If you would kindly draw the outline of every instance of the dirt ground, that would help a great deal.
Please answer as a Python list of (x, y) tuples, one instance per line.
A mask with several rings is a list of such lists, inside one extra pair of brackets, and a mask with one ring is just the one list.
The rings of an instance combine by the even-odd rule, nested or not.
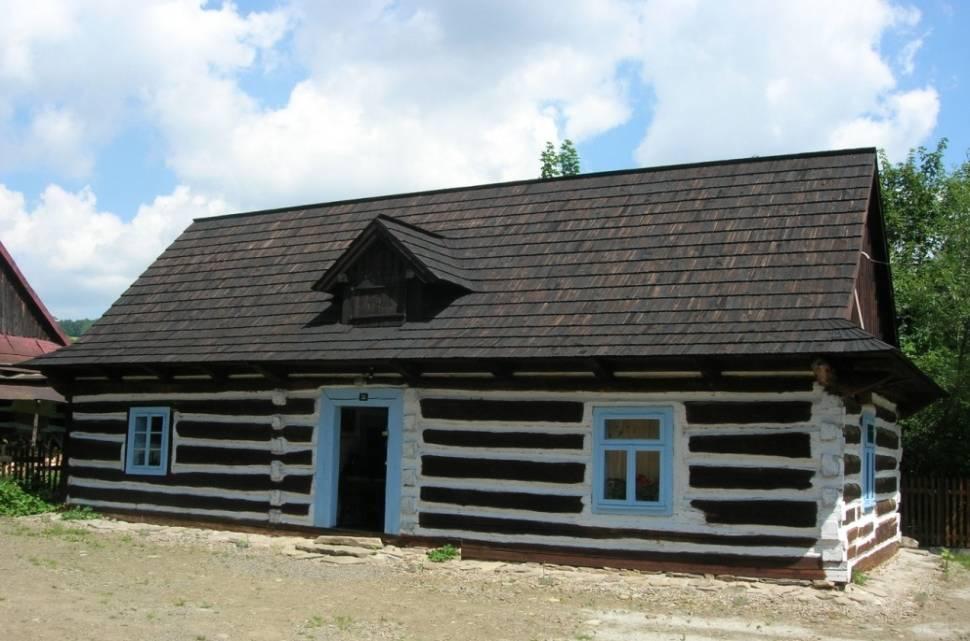
[(350, 559), (339, 563), (294, 549), (307, 540), (99, 520), (68, 523), (48, 516), (0, 520), (0, 641), (224, 641), (403, 640), (518, 641), (560, 640), (613, 641), (931, 640), (970, 640), (970, 572), (957, 566), (944, 574), (939, 558), (920, 551), (905, 551), (869, 576), (864, 586), (850, 585), (845, 592), (801, 586), (605, 570), (586, 570), (543, 565), (461, 561), (430, 563), (421, 550), (390, 548), (364, 560)]

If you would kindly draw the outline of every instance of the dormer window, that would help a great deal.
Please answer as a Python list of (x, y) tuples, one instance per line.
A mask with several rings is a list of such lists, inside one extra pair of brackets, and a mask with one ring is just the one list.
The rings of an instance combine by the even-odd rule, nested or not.
[(367, 226), (315, 285), (314, 289), (332, 294), (339, 309), (339, 320), (346, 324), (395, 325), (408, 321), (427, 320), (439, 309), (458, 296), (472, 290), (471, 283), (457, 251), (446, 238), (385, 216), (379, 216)]

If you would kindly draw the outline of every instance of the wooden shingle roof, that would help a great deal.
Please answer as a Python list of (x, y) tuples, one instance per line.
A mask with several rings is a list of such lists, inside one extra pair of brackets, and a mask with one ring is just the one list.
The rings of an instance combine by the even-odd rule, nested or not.
[[(40, 366), (153, 363), (322, 362), (367, 359), (414, 359), (660, 357), (723, 355), (839, 354), (893, 350), (849, 320), (868, 203), (875, 195), (876, 155), (872, 148), (655, 168), (416, 193), (195, 220), (76, 344), (37, 360)], [(318, 322), (331, 296), (312, 288), (362, 231), (379, 217), (423, 261), (466, 281), (471, 289), (427, 322), (409, 322), (399, 327), (370, 327)]]

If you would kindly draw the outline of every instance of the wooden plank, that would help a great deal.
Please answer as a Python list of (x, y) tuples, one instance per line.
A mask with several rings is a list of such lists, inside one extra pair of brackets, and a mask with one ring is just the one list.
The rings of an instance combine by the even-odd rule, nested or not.
[(705, 488), (738, 489), (807, 489), (811, 487), (815, 471), (807, 470), (795, 470), (784, 468), (699, 466), (691, 465), (689, 469), (689, 483), (692, 487)]
[(581, 434), (564, 434), (506, 431), (498, 432), (488, 431), (426, 429), (423, 433), (423, 438), (426, 443), (442, 445), (476, 448), (505, 448), (582, 450), (585, 437)]
[(818, 504), (814, 501), (756, 500), (691, 500), (691, 506), (703, 511), (707, 522), (721, 524), (779, 525), (793, 527), (815, 527), (817, 523), (817, 514)]
[(427, 477), (464, 478), (534, 481), (550, 483), (573, 484), (584, 481), (585, 465), (581, 463), (556, 463), (515, 460), (498, 460), (479, 458), (463, 458), (426, 455), (421, 457), (422, 463), (422, 474)]
[(431, 487), (426, 486), (421, 488), (420, 497), (422, 501), (465, 506), (479, 506), (547, 513), (581, 513), (583, 508), (582, 497), (507, 491), (492, 491)]
[(689, 440), (689, 448), (692, 452), (705, 453), (732, 454), (747, 454), (767, 456), (776, 456), (788, 458), (811, 458), (811, 443), (810, 434), (799, 432), (797, 433), (774, 433), (723, 435), (692, 435)]
[(691, 401), (685, 403), (687, 421), (691, 424), (738, 424), (791, 423), (806, 422), (811, 419), (811, 402), (805, 401), (727, 401), (697, 402)]

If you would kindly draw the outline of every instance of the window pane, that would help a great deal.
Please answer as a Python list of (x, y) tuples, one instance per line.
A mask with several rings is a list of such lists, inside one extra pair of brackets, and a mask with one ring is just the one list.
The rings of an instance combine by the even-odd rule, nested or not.
[(867, 443), (871, 444), (875, 444), (875, 426), (871, 424), (867, 426)]
[(163, 425), (163, 417), (159, 415), (154, 415), (150, 417), (152, 431), (161, 432)]
[(161, 466), (161, 449), (151, 449), (149, 452), (147, 465), (151, 466)]
[(162, 444), (162, 432), (159, 430), (155, 431), (152, 431), (150, 435), (150, 448), (161, 448)]
[(659, 501), (660, 495), (660, 451), (637, 451), (636, 456), (636, 501)]
[(136, 433), (144, 433), (147, 429), (147, 425), (148, 425), (146, 416), (135, 416), (135, 426), (134, 428)]
[(604, 454), (604, 493), (603, 498), (607, 500), (626, 500), (627, 496), (627, 455), (625, 451), (619, 450), (606, 450)]
[(660, 420), (655, 418), (637, 418), (635, 419), (609, 419), (605, 421), (605, 438), (613, 440), (660, 440), (661, 425)]
[(142, 451), (147, 447), (146, 441), (147, 437), (145, 433), (136, 432), (134, 435), (133, 449), (137, 458)]

